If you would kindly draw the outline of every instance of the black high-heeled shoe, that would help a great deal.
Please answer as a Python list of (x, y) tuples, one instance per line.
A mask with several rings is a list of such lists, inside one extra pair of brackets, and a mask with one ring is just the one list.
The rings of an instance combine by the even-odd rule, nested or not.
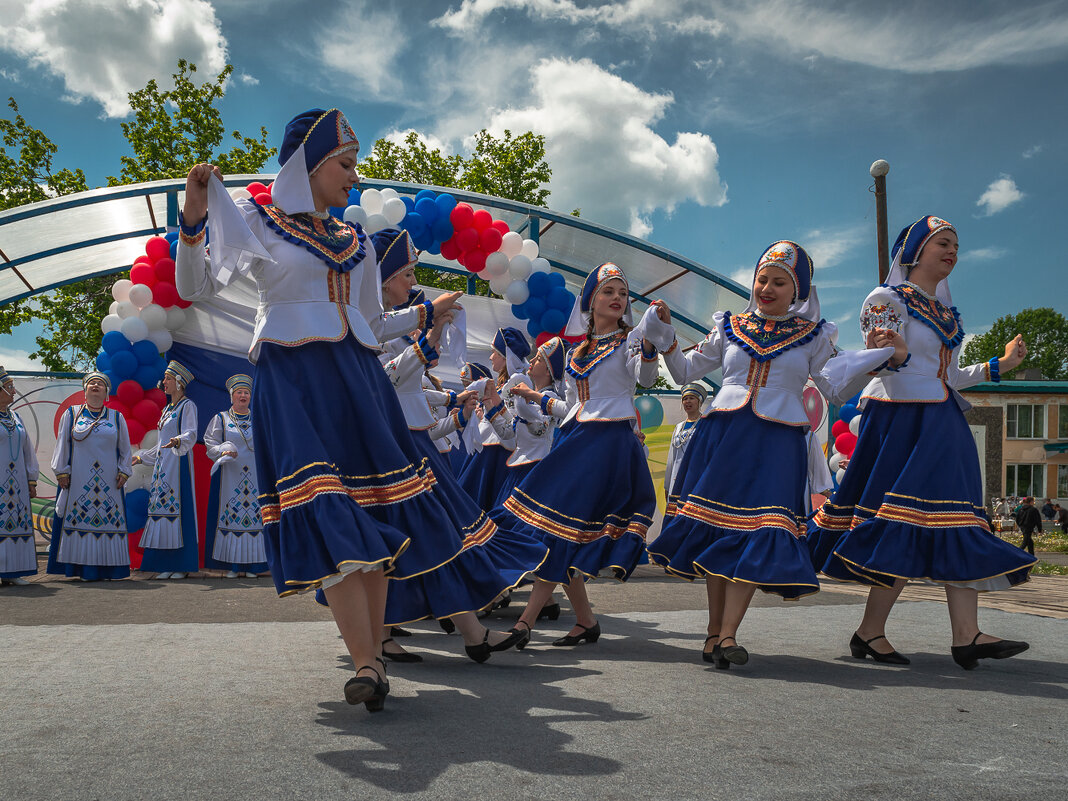
[(447, 634), (453, 634), (456, 630), (455, 623), (449, 618), (442, 618), (438, 620), (440, 628)]
[(575, 625), (583, 631), (575, 635), (567, 635), (552, 642), (552, 646), (559, 647), (565, 647), (574, 646), (586, 641), (592, 644), (597, 641), (601, 633), (599, 621), (592, 627), (587, 627), (577, 623)]
[(900, 665), (909, 665), (911, 660), (894, 650), (889, 653), (881, 653), (872, 648), (870, 644), (878, 639), (886, 639), (884, 635), (879, 635), (868, 640), (861, 639), (855, 632), (850, 641), (849, 646), (852, 656), (858, 659), (863, 659), (868, 655), (877, 663)]
[[(738, 644), (735, 637), (729, 636), (721, 639), (717, 646), (720, 649), (721, 659), (727, 663), (722, 669), (727, 669), (730, 664), (743, 665), (747, 663), (749, 659), (749, 655), (746, 649)], [(735, 645), (723, 647), (722, 642), (727, 639), (734, 640)]]
[[(714, 664), (719, 669), (728, 669), (731, 664), (722, 657), (722, 650), (717, 642), (712, 651), (706, 651), (702, 650), (702, 655), (703, 661)], [(704, 642), (705, 646), (710, 640), (718, 638), (718, 633), (705, 638)]]
[(557, 620), (559, 618), (561, 611), (560, 603), (553, 603), (544, 606), (538, 613), (537, 620), (547, 619), (553, 621)]
[(976, 641), (982, 632), (976, 635), (971, 644), (963, 646), (951, 646), (952, 659), (965, 670), (974, 670), (978, 665), (978, 660), (984, 658), (1005, 659), (1016, 655), (1029, 649), (1029, 643), (1021, 641), (999, 640), (994, 642), (977, 644)]
[(465, 651), (468, 657), (477, 663), (483, 663), (489, 659), (494, 647), (490, 645), (488, 641), (490, 631), (487, 627), (485, 630), (483, 639), (481, 643), (474, 645), (465, 645)]
[(412, 632), (402, 628), (398, 626), (391, 626), (389, 632), (391, 638), (402, 637), (412, 637)]
[(419, 663), (423, 661), (423, 657), (421, 655), (405, 651), (393, 653), (385, 650), (385, 643), (394, 642), (393, 638), (387, 638), (383, 640), (383, 646), (382, 655), (392, 661), (400, 663)]
[[(517, 650), (522, 650), (529, 643), (531, 636), (531, 628), (525, 621), (519, 620), (514, 627), (509, 630), (509, 637), (497, 645), (491, 647), (491, 651), (503, 651), (513, 647)], [(520, 630), (519, 626), (526, 627)]]
[[(381, 676), (375, 668), (368, 664), (357, 669), (357, 675), (346, 682), (344, 692), (347, 703), (354, 705), (363, 703), (369, 712), (381, 711), (384, 706), (385, 697), (388, 693), (388, 686), (383, 683)], [(368, 670), (375, 674), (375, 678), (358, 675), (362, 670)]]

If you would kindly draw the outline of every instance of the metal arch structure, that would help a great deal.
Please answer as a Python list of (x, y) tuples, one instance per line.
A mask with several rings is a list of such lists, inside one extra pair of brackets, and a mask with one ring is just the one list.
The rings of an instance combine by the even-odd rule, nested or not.
[[(183, 178), (98, 189), (32, 204), (0, 212), (0, 306), (87, 279), (126, 271), (143, 251), (145, 238), (176, 229), (185, 183)], [(695, 261), (619, 231), (574, 216), (523, 203), (449, 188), (369, 179), (361, 182), (363, 188), (392, 188), (402, 195), (414, 195), (422, 189), (446, 192), (476, 208), (484, 208), (518, 232), (539, 244), (540, 253), (577, 294), (586, 275), (605, 261), (619, 265), (628, 276), (635, 310), (639, 315), (655, 297), (668, 302), (682, 347), (692, 347), (708, 333), (714, 310), (741, 311), (748, 302), (748, 289)], [(423, 253), (420, 265), (457, 274), (471, 274), (439, 256)], [(224, 181), (228, 188), (243, 187), (254, 181), (273, 181), (273, 175), (232, 175)], [(501, 299), (494, 318), (510, 317), (510, 307)]]

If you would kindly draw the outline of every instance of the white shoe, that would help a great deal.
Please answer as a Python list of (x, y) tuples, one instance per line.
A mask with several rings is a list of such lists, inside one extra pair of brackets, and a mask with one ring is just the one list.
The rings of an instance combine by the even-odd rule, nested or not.
[(161, 572), (154, 577), (157, 579), (167, 579), (171, 578), (173, 574), (170, 572)]
[(232, 570), (228, 572), (222, 577), (232, 579), (240, 577), (241, 574)]
[(27, 586), (30, 582), (23, 577), (16, 577), (10, 580), (14, 585), (19, 586)]
[(169, 578), (175, 580), (185, 579), (187, 577), (187, 573), (183, 572), (175, 572), (170, 574)]
[(259, 577), (258, 574), (250, 572), (245, 572), (244, 575), (245, 577), (255, 579)]

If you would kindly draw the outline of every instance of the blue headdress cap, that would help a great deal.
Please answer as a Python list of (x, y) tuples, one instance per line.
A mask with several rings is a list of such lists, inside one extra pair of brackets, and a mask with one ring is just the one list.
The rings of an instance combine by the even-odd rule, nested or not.
[(14, 378), (9, 375), (4, 367), (0, 366), (0, 386), (6, 385), (6, 384), (14, 382)]
[(622, 281), (628, 292), (627, 302), (622, 316), (624, 323), (628, 326), (633, 326), (633, 317), (629, 293), (629, 282), (621, 269), (615, 264), (608, 262), (601, 265), (595, 270), (588, 274), (583, 284), (582, 290), (573, 307), (565, 332), (568, 336), (579, 336), (587, 333), (592, 313), (592, 301), (597, 292), (609, 281), (614, 279)]
[(176, 360), (171, 360), (165, 368), (165, 374), (170, 374), (185, 387), (189, 385), (194, 379), (193, 374), (184, 366)]
[(382, 229), (371, 235), (371, 239), (378, 262), (382, 284), (397, 273), (417, 263), (419, 252), (412, 242), (408, 231), (390, 227)]
[(90, 380), (95, 379), (101, 380), (105, 384), (108, 394), (110, 394), (112, 390), (112, 386), (111, 381), (107, 375), (103, 372), (97, 371), (92, 371), (84, 375), (82, 381), (83, 390), (87, 387)]
[[(902, 230), (899, 234), (891, 251), (892, 264), (885, 283), (890, 286), (898, 285), (907, 280), (909, 272), (916, 264), (924, 246), (930, 238), (941, 231), (949, 230), (956, 233), (955, 227), (944, 219), (928, 214)], [(936, 295), (940, 301), (947, 305), (953, 305), (947, 280), (943, 278), (936, 287)]]
[(543, 357), (549, 369), (550, 375), (553, 381), (556, 382), (563, 378), (565, 363), (565, 353), (566, 347), (564, 341), (559, 337), (552, 337), (537, 348), (537, 352)]
[(315, 206), (308, 177), (326, 160), (349, 150), (359, 151), (359, 143), (353, 130), (344, 116), (337, 108), (326, 111), (319, 109), (312, 109), (296, 116), (287, 124), (278, 159), (282, 167), (273, 183), (272, 194), (272, 203), (288, 215), (315, 212)]
[(495, 351), (506, 359), (508, 375), (513, 375), (524, 371), (526, 360), (531, 351), (530, 344), (524, 335), (514, 327), (498, 328), (492, 342), (492, 347)]
[(230, 377), (225, 384), (227, 390), (231, 395), (237, 388), (244, 388), (252, 392), (252, 378), (245, 374), (237, 374)]
[(491, 379), (491, 373), (489, 369), (483, 365), (478, 363), (466, 362), (460, 370), (460, 379), (467, 381), (475, 381), (484, 378)]
[(707, 389), (702, 385), (698, 383), (691, 383), (682, 387), (681, 393), (681, 397), (684, 398), (691, 395), (699, 398), (700, 403), (704, 403), (708, 396)]
[[(810, 256), (804, 248), (791, 240), (780, 240), (767, 248), (757, 262), (754, 271), (754, 283), (757, 274), (767, 266), (776, 266), (788, 274), (794, 286), (794, 299), (789, 311), (810, 320), (818, 320), (820, 316), (819, 303), (813, 283), (814, 265)], [(751, 296), (746, 311), (753, 311), (757, 306), (757, 300), (751, 289)]]

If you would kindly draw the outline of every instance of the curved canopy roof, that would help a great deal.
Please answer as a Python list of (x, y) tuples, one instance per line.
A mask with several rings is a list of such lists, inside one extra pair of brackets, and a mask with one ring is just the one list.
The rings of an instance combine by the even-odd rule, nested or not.
[[(144, 239), (175, 229), (186, 182), (180, 179), (93, 190), (0, 212), (0, 305), (89, 278), (126, 271), (144, 250)], [(564, 276), (570, 289), (578, 294), (585, 275), (604, 262), (614, 262), (627, 273), (636, 316), (641, 314), (652, 299), (662, 298), (670, 305), (681, 345), (688, 348), (701, 340), (709, 330), (714, 310), (743, 310), (748, 299), (748, 289), (692, 260), (623, 233), (577, 217), (518, 202), (452, 189), (370, 179), (361, 181), (361, 188), (393, 188), (402, 195), (413, 195), (425, 188), (448, 193), (476, 208), (485, 208), (525, 237), (538, 241), (541, 255)], [(175, 338), (195, 344), (227, 343), (232, 353), (246, 351), (257, 301), (255, 287), (236, 285), (215, 303), (196, 312)], [(468, 298), (470, 347), (476, 354), (485, 347), (498, 325), (515, 325), (525, 331), (524, 323), (513, 318), (505, 300)], [(424, 252), (420, 262), (425, 266), (467, 275), (457, 264)], [(242, 187), (253, 181), (270, 182), (272, 175), (237, 175), (226, 179), (227, 187)]]

